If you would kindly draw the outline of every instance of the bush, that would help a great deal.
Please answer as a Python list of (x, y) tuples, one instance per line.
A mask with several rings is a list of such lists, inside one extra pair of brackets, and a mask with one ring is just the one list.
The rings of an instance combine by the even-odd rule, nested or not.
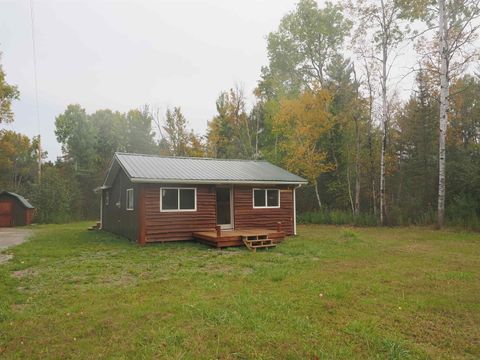
[(40, 185), (32, 184), (27, 191), (29, 198), (36, 209), (34, 221), (38, 223), (63, 223), (81, 219), (82, 218), (77, 206), (81, 199), (81, 195), (78, 190), (79, 185), (74, 178), (67, 173), (61, 171), (57, 168), (52, 166), (44, 166), (42, 173), (42, 180)]
[[(313, 212), (306, 212), (298, 215), (297, 220), (299, 224), (315, 224), (338, 225), (373, 226), (379, 225), (379, 220), (377, 216), (367, 213), (361, 214), (355, 218), (351, 211), (339, 210), (324, 210)], [(447, 208), (446, 219), (446, 225), (448, 226), (461, 228), (467, 230), (480, 231), (480, 216), (476, 201), (466, 196), (460, 196), (455, 198), (454, 202)], [(406, 212), (394, 207), (389, 210), (387, 221), (387, 225), (392, 226), (424, 226), (435, 225), (437, 220), (435, 211), (431, 210), (418, 214)]]
[(474, 198), (466, 194), (462, 194), (455, 197), (452, 202), (448, 207), (446, 213), (446, 222), (448, 225), (478, 231), (480, 231), (480, 203)]

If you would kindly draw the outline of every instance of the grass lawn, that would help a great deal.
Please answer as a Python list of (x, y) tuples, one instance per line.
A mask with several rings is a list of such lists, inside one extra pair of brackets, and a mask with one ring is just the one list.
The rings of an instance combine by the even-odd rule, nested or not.
[(288, 239), (274, 250), (252, 253), (242, 248), (219, 250), (195, 243), (177, 243), (150, 245), (142, 248), (107, 233), (86, 231), (87, 223), (39, 226), (32, 241), (5, 251), (14, 254), (13, 259), (0, 265), (0, 358), (84, 358), (261, 359), (372, 358), (376, 359), (445, 358), (472, 359), (480, 357), (480, 234), (446, 231), (440, 232), (424, 228), (356, 228), (325, 226), (299, 226), (299, 237)]

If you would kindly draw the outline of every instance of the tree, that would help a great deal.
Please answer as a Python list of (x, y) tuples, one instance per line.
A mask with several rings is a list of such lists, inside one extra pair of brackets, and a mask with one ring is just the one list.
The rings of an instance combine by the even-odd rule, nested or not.
[(38, 150), (38, 141), (32, 141), (25, 135), (8, 130), (0, 130), (0, 187), (10, 188), (14, 191), (19, 191), (23, 184), (29, 181), (33, 181), (35, 174), (36, 154)]
[(407, 102), (403, 104), (394, 122), (395, 142), (394, 146), (396, 150), (399, 166), (397, 184), (397, 203), (403, 210), (405, 217), (413, 219), (422, 217), (435, 210), (436, 194), (436, 176), (437, 132), (436, 134), (438, 105), (437, 98), (438, 93), (423, 69), (416, 75), (417, 89)]
[(353, 51), (358, 58), (357, 66), (363, 74), (363, 78), (358, 80), (358, 92), (363, 92), (363, 96), (366, 100), (367, 113), (366, 130), (368, 153), (369, 185), (371, 193), (371, 203), (374, 215), (377, 215), (377, 203), (376, 168), (375, 164), (377, 160), (374, 143), (374, 136), (376, 131), (374, 106), (378, 94), (376, 84), (379, 83), (379, 63), (375, 56), (375, 49), (370, 44), (368, 40), (363, 37), (354, 37)]
[(204, 157), (206, 154), (206, 145), (205, 145), (203, 137), (197, 135), (192, 129), (189, 134), (188, 141), (189, 139), (187, 150), (187, 156), (194, 157)]
[(461, 220), (466, 226), (469, 218), (473, 218), (473, 223), (479, 223), (476, 219), (480, 218), (480, 104), (477, 97), (480, 92), (480, 78), (466, 75), (452, 83), (450, 90), (449, 119), (448, 133), (446, 139), (446, 151), (449, 155), (446, 161), (446, 171), (449, 175), (446, 179), (446, 186), (449, 190), (446, 194), (446, 218), (451, 220), (456, 218)]
[[(331, 132), (330, 140), (332, 157), (336, 165), (336, 173), (341, 169), (340, 160), (345, 166), (345, 170), (342, 175), (346, 180), (346, 185), (348, 197), (353, 214), (357, 216), (360, 214), (361, 178), (361, 132), (362, 121), (365, 115), (364, 106), (364, 102), (359, 93), (359, 86), (353, 64), (349, 61), (337, 56), (337, 60), (330, 65), (328, 69), (330, 74), (330, 78), (327, 85), (333, 95), (331, 111), (334, 116), (334, 125)], [(352, 196), (351, 165), (351, 143), (354, 143), (353, 157), (355, 179), (354, 192)], [(343, 156), (343, 160), (338, 158)]]
[[(14, 115), (11, 106), (12, 102), (19, 99), (19, 92), (16, 86), (8, 84), (5, 79), (6, 75), (0, 63), (0, 123), (9, 123), (14, 121)], [(1, 52), (0, 54), (0, 60), (1, 58)]]
[(157, 152), (157, 148), (154, 140), (155, 134), (152, 130), (152, 124), (153, 118), (147, 105), (140, 109), (131, 110), (125, 115), (126, 121), (126, 151), (147, 154), (153, 154)]
[(74, 162), (76, 169), (89, 170), (95, 158), (95, 131), (91, 123), (88, 119), (86, 112), (80, 105), (69, 105), (64, 113), (56, 117), (55, 124), (56, 127), (55, 132), (57, 139), (62, 145), (62, 152), (70, 159)]
[(320, 90), (316, 89), (313, 91), (307, 90), (298, 99), (282, 99), (280, 102), (280, 108), (274, 119), (274, 132), (279, 133), (279, 150), (289, 155), (283, 157), (283, 165), (291, 171), (297, 172), (306, 177), (314, 186), (319, 209), (322, 205), (318, 189), (318, 178), (322, 173), (333, 170), (334, 166), (326, 161), (327, 157), (326, 151), (320, 147), (320, 139), (331, 129), (332, 123), (332, 116), (329, 111), (329, 107), (331, 102), (331, 93), (327, 90)]
[(189, 138), (189, 134), (187, 128), (187, 121), (181, 111), (180, 107), (174, 107), (173, 110), (167, 109), (166, 113), (165, 124), (163, 127), (165, 133), (165, 137), (167, 142), (170, 155), (175, 156), (186, 156)]
[(60, 163), (55, 164), (47, 163), (43, 167), (43, 178), (41, 184), (32, 187), (26, 191), (36, 208), (36, 212), (35, 221), (42, 223), (61, 223), (81, 219), (90, 219), (82, 212), (82, 208), (78, 204), (88, 201), (90, 199), (85, 197), (80, 190), (80, 185), (72, 171), (70, 164)]
[(395, 57), (392, 53), (403, 39), (407, 29), (404, 22), (405, 14), (403, 11), (402, 3), (394, 0), (382, 0), (378, 1), (364, 0), (358, 0), (354, 3), (350, 2), (349, 7), (358, 20), (356, 26), (355, 37), (364, 39), (368, 37), (380, 54), (373, 57), (381, 64), (381, 73), (380, 77), (381, 89), (381, 107), (382, 131), (383, 129), (380, 166), (380, 221), (384, 225), (386, 214), (386, 169), (385, 165), (389, 127), (389, 115), (388, 98), (390, 71)]
[[(360, 178), (360, 115), (352, 101), (359, 95), (352, 84), (353, 70), (349, 60), (344, 59), (342, 51), (345, 38), (349, 33), (352, 23), (344, 17), (342, 6), (328, 2), (321, 9), (314, 0), (303, 0), (298, 3), (295, 10), (283, 17), (277, 30), (268, 35), (268, 48), (269, 66), (263, 68), (256, 94), (263, 108), (263, 128), (262, 139), (267, 141), (262, 151), (266, 157), (275, 162), (282, 163), (278, 150), (279, 134), (269, 136), (269, 119), (274, 118), (279, 108), (277, 103), (281, 97), (295, 98), (305, 90), (311, 90), (318, 87), (331, 89), (333, 121), (327, 155), (336, 165), (336, 172), (330, 176), (338, 185), (331, 188), (339, 197), (348, 198), (354, 213), (358, 214), (360, 210), (361, 187)], [(351, 142), (355, 143), (354, 157), (355, 170), (351, 171), (349, 163), (345, 166), (340, 165), (339, 156), (344, 155), (349, 158), (349, 147)], [(358, 131), (351, 136), (344, 131), (352, 124)], [(351, 192), (351, 175), (355, 173), (354, 196)], [(345, 111), (345, 103), (351, 105), (350, 109)]]
[(167, 109), (164, 126), (161, 126), (163, 136), (160, 141), (160, 149), (164, 155), (200, 157), (205, 156), (206, 149), (201, 137), (195, 134), (193, 130), (188, 130), (187, 126), (188, 122), (182, 113), (180, 107), (174, 107), (173, 110)]
[(255, 119), (247, 113), (245, 104), (246, 100), (242, 87), (237, 86), (226, 92), (222, 92), (216, 101), (217, 115), (207, 124), (207, 139), (209, 151), (213, 157), (224, 158), (241, 158), (250, 159), (255, 157), (256, 152), (255, 145), (257, 130), (257, 125), (253, 120)]
[(299, 0), (295, 10), (283, 17), (277, 31), (269, 34), (267, 39), (268, 43), (267, 47), (269, 62), (268, 67), (262, 68), (262, 78), (259, 83), (258, 93), (268, 98), (296, 94), (305, 89), (313, 89), (315, 83), (323, 86), (328, 77), (327, 68), (340, 52), (345, 38), (348, 34), (351, 24), (343, 15), (341, 6), (327, 2), (324, 8), (319, 8), (315, 0)]
[(127, 127), (125, 115), (119, 112), (114, 112), (108, 109), (99, 110), (88, 116), (88, 120), (91, 125), (94, 136), (95, 169), (101, 177), (106, 170), (115, 152), (127, 151), (127, 146), (128, 142), (127, 137)]
[(440, 59), (439, 80), (440, 78), (440, 93), (439, 100), (440, 104), (439, 119), (439, 158), (437, 224), (439, 228), (443, 227), (445, 215), (445, 210), (446, 156), (446, 146), (447, 121), (449, 106), (449, 91), (453, 68), (451, 65), (456, 55), (461, 54), (461, 59), (458, 65), (464, 66), (476, 56), (478, 56), (478, 49), (474, 49), (469, 54), (465, 49), (478, 38), (478, 31), (480, 28), (480, 24), (474, 24), (474, 20), (480, 17), (480, 0), (465, 0), (449, 1), (447, 5), (446, 0), (439, 0), (438, 3), (438, 52)]

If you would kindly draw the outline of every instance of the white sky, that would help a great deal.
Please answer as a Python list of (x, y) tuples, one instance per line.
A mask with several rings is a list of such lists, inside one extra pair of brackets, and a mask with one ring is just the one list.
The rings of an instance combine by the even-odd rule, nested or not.
[[(266, 37), (269, 32), (276, 30), (282, 17), (295, 8), (296, 0), (151, 0), (108, 1), (104, 0), (32, 0), (34, 5), (40, 118), (38, 126), (35, 113), (33, 56), (29, 0), (0, 0), (0, 51), (3, 55), (0, 61), (10, 84), (18, 84), (21, 100), (14, 103), (15, 120), (13, 124), (0, 126), (32, 136), (41, 133), (43, 146), (52, 161), (62, 153), (54, 134), (54, 118), (63, 112), (69, 103), (77, 103), (86, 108), (88, 113), (107, 108), (124, 112), (147, 104), (160, 109), (163, 114), (168, 106), (181, 106), (190, 126), (198, 133), (204, 134), (207, 122), (216, 114), (215, 102), (220, 92), (238, 84), (244, 87), (251, 106), (254, 101), (253, 91), (259, 78), (261, 66), (267, 64)], [(417, 57), (410, 43), (402, 48), (393, 68), (391, 83), (403, 99), (412, 92), (414, 73), (403, 79), (416, 61)], [(321, 8), (325, 0), (317, 0)]]
[(259, 77), (261, 66), (267, 64), (266, 49), (266, 34), (276, 29), (282, 16), (295, 7), (294, 0), (142, 1), (108, 1), (98, 0), (70, 1), (34, 0), (35, 28), (41, 126), (37, 125), (34, 101), (34, 78), (29, 0), (6, 1), (0, 0), (0, 50), (3, 54), (1, 61), (9, 83), (18, 85), (22, 99), (14, 103), (15, 123), (1, 127), (15, 130), (32, 136), (41, 131), (44, 147), (52, 161), (61, 153), (60, 146), (56, 141), (54, 133), (54, 119), (71, 103), (80, 103), (89, 113), (101, 108), (124, 111), (147, 104), (159, 107), (163, 113), (167, 106), (181, 106), (191, 126), (198, 132), (203, 133), (207, 122), (215, 113), (215, 101), (221, 91), (226, 90), (238, 83), (242, 85), (253, 103), (252, 91)]

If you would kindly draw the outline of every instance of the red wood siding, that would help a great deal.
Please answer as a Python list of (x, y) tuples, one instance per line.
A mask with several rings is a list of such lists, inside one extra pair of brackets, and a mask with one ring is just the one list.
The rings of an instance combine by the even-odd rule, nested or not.
[(0, 201), (0, 227), (8, 227), (13, 226), (14, 221), (13, 220), (13, 208), (14, 202), (10, 200), (4, 200)]
[(29, 225), (33, 222), (32, 221), (34, 214), (34, 209), (25, 209), (25, 225)]
[[(211, 230), (215, 229), (216, 223), (216, 198), (215, 187), (210, 185), (201, 185), (183, 186), (186, 187), (196, 187), (197, 191), (197, 210), (193, 212), (160, 212), (160, 189), (163, 185), (155, 185), (145, 185), (144, 191), (145, 203), (145, 238), (146, 242), (186, 240), (193, 239), (192, 233), (196, 231)], [(180, 187), (182, 186), (164, 185), (165, 187)]]
[(34, 214), (34, 209), (24, 207), (17, 198), (8, 194), (2, 194), (0, 197), (0, 227), (21, 226), (30, 225)]
[(266, 187), (269, 188), (280, 188), (280, 208), (253, 208), (253, 201), (252, 192), (254, 187), (246, 186), (236, 186), (234, 189), (234, 209), (235, 229), (261, 228), (276, 229), (277, 222), (282, 222), (283, 231), (288, 235), (293, 235), (293, 190), (285, 187)]

